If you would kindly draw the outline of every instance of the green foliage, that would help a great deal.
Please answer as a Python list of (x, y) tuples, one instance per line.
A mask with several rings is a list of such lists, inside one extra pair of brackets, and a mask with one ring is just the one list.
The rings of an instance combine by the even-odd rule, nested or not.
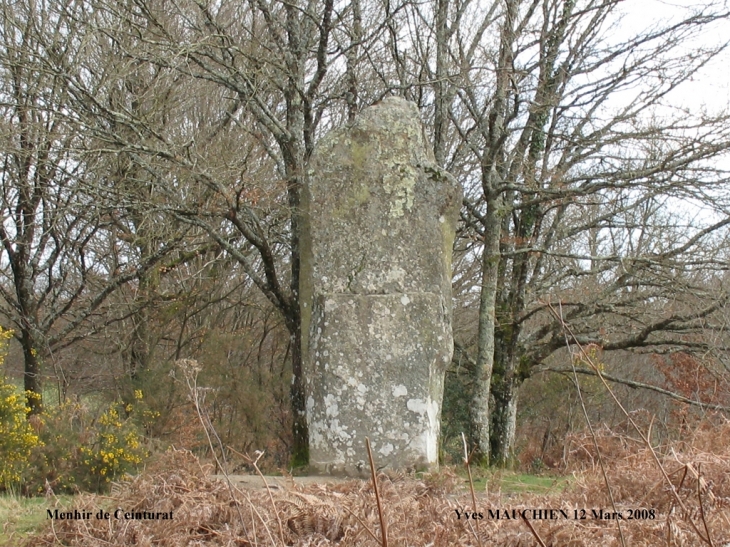
[(443, 404), (442, 409), (440, 458), (442, 463), (458, 464), (463, 461), (464, 452), (463, 443), (461, 436), (462, 432), (469, 438), (470, 434), (469, 411), (472, 390), (469, 375), (465, 369), (448, 371), (445, 378)]
[(290, 463), (290, 467), (294, 469), (298, 469), (305, 468), (309, 463), (309, 453), (308, 449), (293, 452), (291, 458)]
[(23, 477), (23, 490), (25, 494), (33, 495), (44, 492), (46, 480), (50, 484), (55, 492), (73, 492), (78, 489), (76, 483), (79, 451), (82, 441), (82, 419), (87, 413), (79, 403), (68, 403), (52, 408), (47, 407), (42, 415), (37, 418), (40, 424), (40, 436), (44, 444), (34, 450), (30, 459), (30, 465)]
[[(29, 409), (26, 404), (26, 398), (33, 395), (28, 393), (24, 396), (13, 384), (9, 383), (3, 378), (0, 382), (0, 459), (2, 463), (0, 470), (0, 491), (5, 491), (20, 481), (23, 473), (28, 465), (32, 449), (42, 444), (32, 425), (27, 419)], [(4, 359), (8, 341), (12, 335), (12, 331), (0, 328), (0, 365)]]
[(49, 499), (42, 497), (27, 497), (12, 493), (5, 493), (0, 496), (0, 524), (0, 547), (12, 547), (23, 544), (24, 540), (42, 530), (47, 523), (46, 510), (59, 506), (64, 507), (72, 506), (73, 498), (65, 496), (53, 497)]
[(483, 491), (488, 489), (491, 492), (500, 491), (504, 494), (512, 495), (533, 494), (543, 495), (552, 492), (559, 492), (565, 490), (570, 484), (571, 477), (547, 475), (538, 475), (506, 471), (500, 470), (500, 471), (475, 480), (474, 482), (475, 490)]
[(140, 442), (140, 437), (130, 420), (121, 420), (120, 415), (120, 404), (111, 406), (100, 416), (91, 432), (91, 436), (85, 445), (80, 447), (82, 468), (84, 472), (82, 476), (87, 486), (96, 489), (100, 489), (101, 485), (136, 469), (147, 455)]

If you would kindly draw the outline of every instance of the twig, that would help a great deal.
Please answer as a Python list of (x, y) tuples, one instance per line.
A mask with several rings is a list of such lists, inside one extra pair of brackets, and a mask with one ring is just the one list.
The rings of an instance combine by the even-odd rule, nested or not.
[[(226, 484), (238, 515), (246, 541), (251, 544), (251, 542), (245, 522), (239, 506), (235, 501), (236, 500), (233, 485), (228, 474), (225, 458), (225, 450), (222, 445), (222, 441), (215, 430), (203, 407), (199, 397), (199, 390), (197, 384), (197, 378), (200, 368), (197, 361), (189, 360), (179, 360), (175, 363), (182, 369), (191, 398), (199, 420), (202, 426), (212, 454), (217, 466), (222, 472), (226, 480)], [(216, 453), (211, 434), (215, 436), (221, 449), (221, 456), (224, 461), (224, 465), (221, 464)]]
[[(675, 505), (675, 500), (671, 499), (671, 504), (667, 513), (667, 545), (671, 545), (672, 532), (671, 525), (671, 520)], [(685, 463), (684, 465), (670, 474), (673, 474), (683, 469), (684, 472), (677, 488), (680, 492), (688, 473), (688, 467)]]
[(700, 515), (707, 535), (707, 539), (710, 546), (714, 547), (714, 543), (711, 536), (708, 525), (706, 521), (703, 503), (702, 499), (701, 484), (701, 463), (698, 463), (698, 468), (697, 472), (698, 476), (697, 481), (697, 492), (700, 510)]
[(375, 534), (363, 520), (350, 509), (347, 506), (343, 505), (343, 509), (346, 511), (358, 521), (374, 540), (377, 542), (379, 541)]
[(264, 454), (264, 451), (260, 451), (255, 460), (237, 451), (229, 446), (228, 448), (234, 453), (248, 461), (254, 468), (258, 475), (262, 480), (266, 489), (278, 523), (280, 538), (283, 546), (286, 542), (284, 537), (283, 526), (279, 511), (275, 503), (271, 489), (265, 477), (258, 467), (257, 463)]
[(542, 547), (546, 547), (546, 545), (534, 528), (531, 523), (524, 514), (524, 511), (520, 513), (523, 520), (527, 525), (530, 530), (540, 545)]
[(250, 496), (247, 496), (248, 506), (252, 512), (252, 522), (255, 527), (255, 520), (253, 517), (254, 513), (262, 523), (264, 527), (264, 529), (267, 533), (271, 542), (272, 547), (275, 547), (276, 545), (273, 535), (263, 516), (261, 514), (256, 507), (256, 504), (251, 501)]
[(667, 545), (670, 546), (672, 545), (672, 524), (671, 520), (672, 516), (670, 513), (667, 518)]
[[(688, 472), (699, 482), (703, 489), (707, 488), (705, 480), (700, 476), (699, 471), (699, 463), (698, 466), (698, 470), (695, 470), (692, 465), (692, 464), (688, 463), (684, 464), (687, 468)], [(714, 503), (715, 497), (711, 490), (707, 490), (706, 494)], [(672, 450), (673, 454), (676, 460), (680, 463), (682, 463), (677, 456), (673, 449)]]
[[(473, 482), (472, 476), (469, 463), (468, 449), (466, 439), (464, 434), (462, 431), (462, 438), (464, 450), (464, 463), (467, 470), (472, 501), (473, 507), (473, 512), (477, 514), (477, 508), (476, 499)], [(479, 547), (482, 547), (479, 525), (479, 521), (477, 518), (476, 523), (476, 527), (477, 529), (475, 534)]]
[(385, 524), (378, 487), (376, 474), (376, 470), (372, 454), (369, 438), (365, 438), (368, 455), (373, 485), (377, 506), (381, 529), (382, 539), (382, 547), (388, 547), (387, 530)]
[(570, 327), (565, 322), (562, 316), (548, 303), (550, 311), (562, 326), (568, 344), (568, 333), (572, 337), (575, 344), (579, 349), (583, 357), (600, 380), (611, 397), (648, 448), (664, 479), (669, 486), (671, 492), (686, 516), (687, 520), (701, 540), (706, 543), (711, 543), (703, 535), (693, 520), (689, 518), (689, 511), (679, 495), (662, 464), (654, 448), (628, 412), (624, 407), (607, 382), (602, 373), (591, 357), (585, 350)]
[[(688, 398), (669, 390), (661, 388), (657, 386), (611, 375), (601, 371), (601, 376), (608, 381), (624, 385), (633, 389), (643, 389), (655, 392), (688, 405), (696, 406), (704, 410), (718, 410), (724, 412), (730, 412), (730, 407), (717, 404), (706, 403)], [(570, 368), (555, 366), (542, 366), (535, 373), (550, 372), (561, 374), (572, 373), (574, 368), (576, 373), (585, 375), (596, 376), (600, 376), (593, 370), (581, 367), (575, 367)]]

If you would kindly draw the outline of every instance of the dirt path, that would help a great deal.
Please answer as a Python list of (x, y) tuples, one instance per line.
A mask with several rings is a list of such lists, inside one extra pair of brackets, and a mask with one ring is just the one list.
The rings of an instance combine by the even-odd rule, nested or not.
[[(266, 482), (271, 489), (285, 489), (292, 486), (292, 480), (296, 485), (307, 486), (317, 484), (339, 484), (361, 479), (341, 477), (319, 476), (301, 476), (295, 477), (265, 476)], [(227, 475), (233, 484), (241, 488), (254, 489), (264, 488), (265, 486), (262, 477), (255, 475)], [(212, 475), (212, 478), (219, 480), (225, 480), (225, 475)]]

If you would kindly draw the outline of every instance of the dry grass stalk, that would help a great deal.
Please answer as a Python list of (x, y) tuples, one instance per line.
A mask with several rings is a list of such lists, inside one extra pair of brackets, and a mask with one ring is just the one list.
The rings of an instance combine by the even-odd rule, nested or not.
[(702, 499), (702, 482), (700, 468), (700, 464), (698, 464), (697, 477), (698, 475), (697, 486), (697, 495), (699, 504), (701, 519), (703, 523), (705, 531), (707, 535), (707, 540), (710, 546), (714, 547), (714, 543), (705, 517), (704, 505)]
[[(605, 465), (602, 454), (598, 447), (594, 429), (588, 414), (575, 367), (574, 360), (570, 359), (573, 371), (573, 379), (581, 406), (582, 411), (588, 427), (597, 452), (599, 463), (606, 488), (613, 511), (616, 513), (617, 509), (610, 482), (607, 475)], [(569, 329), (563, 320), (562, 309), (561, 305), (559, 316), (550, 304), (550, 309), (559, 320), (563, 328), (567, 348), (570, 353), (570, 342), (568, 338)], [(626, 542), (621, 525), (621, 521), (617, 518), (616, 523), (618, 534), (622, 547), (626, 547)], [(581, 351), (585, 357), (590, 358), (583, 348), (579, 346)]]
[[(372, 482), (355, 480), (337, 485), (292, 485), (286, 489), (230, 490), (224, 482), (211, 478), (212, 466), (202, 466), (190, 452), (174, 451), (160, 456), (144, 473), (117, 486), (109, 496), (80, 495), (74, 503), (78, 510), (112, 509), (174, 511), (173, 521), (77, 520), (47, 521), (44, 531), (28, 541), (27, 547), (49, 546), (92, 547), (103, 545), (118, 547), (242, 547), (249, 546), (272, 547), (294, 546), (381, 547), (381, 537), (375, 530), (379, 525)], [(481, 544), (513, 547), (538, 545), (536, 533), (545, 545), (620, 546), (614, 523), (607, 519), (531, 521), (535, 534), (521, 520), (490, 519), (485, 511), (478, 540), (470, 523), (456, 519), (455, 509), (473, 506), (474, 500), (466, 483), (460, 488), (445, 487), (441, 476), (421, 480), (407, 478), (378, 482), (381, 505), (391, 514), (403, 516), (388, 522), (388, 539), (390, 546), (476, 547)], [(668, 488), (653, 488), (662, 478), (647, 447), (632, 443), (626, 444), (609, 430), (596, 430), (597, 443), (607, 462), (607, 474), (614, 490), (619, 512), (643, 507), (655, 510), (655, 519), (624, 521), (625, 542), (633, 547), (655, 547), (659, 545), (697, 545), (701, 542), (685, 518), (674, 518), (679, 507)], [(716, 547), (730, 542), (730, 421), (717, 427), (697, 432), (681, 449), (660, 456), (665, 467), (671, 469), (676, 490), (692, 514), (701, 518), (696, 489), (700, 483), (706, 521)], [(479, 510), (549, 508), (562, 509), (572, 515), (575, 509), (605, 507), (608, 501), (601, 475), (591, 471), (590, 456), (580, 445), (594, 451), (588, 435), (569, 438), (568, 461), (575, 478), (570, 489), (543, 495), (528, 494), (510, 498), (496, 493), (488, 495), (474, 492)], [(677, 459), (701, 465), (701, 483), (689, 470), (682, 481), (683, 467), (675, 468)], [(278, 517), (284, 523), (283, 540), (276, 531)], [(279, 516), (271, 510), (272, 496)], [(245, 520), (241, 523), (237, 507)]]
[[(467, 470), (468, 476), (469, 487), (472, 500), (472, 508), (474, 513), (477, 513), (477, 507), (476, 498), (470, 466), (467, 442), (466, 441), (465, 435), (462, 431), (462, 437), (464, 452), (464, 463)], [(476, 520), (476, 530), (475, 534), (479, 547), (482, 547), (481, 536), (480, 538), (479, 520)]]
[[(279, 536), (283, 545), (284, 542), (284, 534), (282, 521), (277, 507), (272, 494), (271, 489), (266, 478), (259, 468), (258, 463), (264, 453), (263, 451), (258, 451), (255, 459), (253, 459), (244, 454), (242, 454), (231, 447), (227, 448), (240, 457), (241, 457), (250, 465), (253, 467), (257, 474), (262, 480), (269, 497), (275, 516), (276, 514), (279, 532)], [(230, 478), (225, 474), (226, 480), (230, 482)]]
[(388, 547), (387, 529), (385, 524), (378, 487), (378, 484), (376, 474), (376, 470), (372, 454), (369, 438), (365, 438), (371, 473), (372, 483), (376, 499), (377, 507), (381, 530), (382, 542), (382, 547)]
[[(500, 493), (476, 495), (465, 450), (469, 493), (450, 486), (448, 473), (422, 481), (401, 477), (379, 482), (370, 450), (372, 483), (354, 480), (340, 485), (296, 485), (280, 490), (266, 489), (242, 491), (227, 477), (224, 483), (210, 478), (211, 466), (202, 466), (190, 452), (172, 451), (162, 455), (139, 476), (114, 486), (109, 496), (81, 495), (73, 502), (77, 510), (173, 511), (173, 520), (49, 520), (44, 531), (26, 541), (26, 547), (50, 546), (93, 547), (104, 544), (113, 547), (245, 547), (382, 546), (386, 540), (394, 545), (439, 547), (496, 545), (523, 547), (534, 544), (583, 546), (619, 544), (610, 519), (527, 521), (527, 531), (520, 519), (494, 519), (486, 510), (484, 522), (456, 518), (455, 510), (468, 506), (518, 511), (535, 508), (560, 509), (572, 515), (574, 510), (606, 507), (605, 481), (611, 483), (616, 510), (626, 513), (637, 508), (652, 509), (652, 519), (624, 521), (625, 543), (634, 547), (653, 547), (657, 545), (696, 545), (698, 540), (715, 545), (730, 544), (730, 420), (700, 428), (686, 441), (659, 452), (642, 436), (642, 444), (603, 428), (588, 435), (572, 435), (566, 444), (566, 460), (576, 479), (570, 489), (550, 494), (503, 498)], [(595, 456), (605, 457), (605, 479), (591, 470)], [(386, 532), (384, 508), (402, 517), (389, 522)], [(697, 534), (693, 516), (703, 521), (706, 536)], [(198, 400), (200, 422), (206, 426), (204, 407)], [(379, 539), (374, 530), (379, 524), (383, 533)], [(674, 519), (676, 509), (681, 508), (681, 518)], [(373, 509), (372, 496), (376, 495), (377, 509)]]
[[(211, 422), (204, 408), (200, 390), (197, 381), (198, 375), (201, 370), (201, 368), (196, 360), (188, 359), (181, 359), (175, 362), (178, 367), (182, 372), (186, 382), (190, 399), (195, 409), (198, 418), (204, 431), (212, 455), (216, 463), (216, 468), (222, 472), (226, 479), (226, 483), (232, 497), (234, 487), (228, 475), (228, 466), (225, 460), (225, 451), (223, 448), (222, 442)], [(243, 516), (237, 504), (236, 509), (243, 528), (243, 535), (248, 539), (248, 531), (244, 523)], [(216, 448), (213, 443), (212, 436), (216, 438), (223, 462), (220, 461), (216, 453)]]
[(529, 520), (523, 515), (522, 514), (521, 517), (530, 530), (533, 535), (538, 542), (540, 546), (541, 547), (547, 547), (546, 545), (533, 526)]

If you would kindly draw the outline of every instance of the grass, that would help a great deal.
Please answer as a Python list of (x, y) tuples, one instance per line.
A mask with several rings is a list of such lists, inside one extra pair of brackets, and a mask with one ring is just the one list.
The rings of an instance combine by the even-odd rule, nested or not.
[(493, 471), (474, 478), (474, 487), (476, 492), (484, 492), (488, 489), (490, 493), (500, 491), (504, 494), (510, 495), (533, 494), (542, 494), (562, 492), (569, 486), (571, 477), (548, 475), (534, 475), (510, 471)]
[(55, 507), (71, 507), (73, 496), (60, 496), (56, 499), (47, 499), (43, 497), (27, 498), (13, 494), (0, 494), (0, 522), (2, 526), (0, 530), (0, 546), (7, 547), (18, 545), (20, 541), (40, 529), (46, 520), (46, 510)]

